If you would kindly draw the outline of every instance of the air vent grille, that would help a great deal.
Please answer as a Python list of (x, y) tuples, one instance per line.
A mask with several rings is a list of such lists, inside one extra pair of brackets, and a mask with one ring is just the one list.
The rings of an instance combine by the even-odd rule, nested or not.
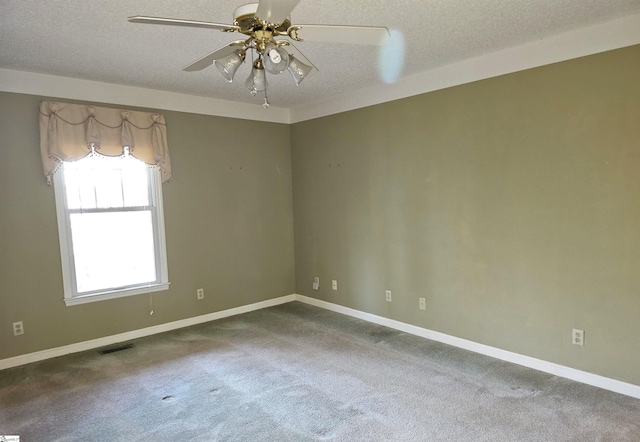
[(124, 345), (120, 345), (99, 350), (97, 351), (101, 354), (104, 355), (129, 349), (134, 347), (134, 345), (132, 344), (122, 344)]

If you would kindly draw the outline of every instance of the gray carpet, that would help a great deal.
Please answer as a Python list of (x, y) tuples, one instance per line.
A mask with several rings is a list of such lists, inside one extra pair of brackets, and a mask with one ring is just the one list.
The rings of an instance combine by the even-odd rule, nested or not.
[(496, 441), (640, 441), (640, 400), (634, 399), (486, 357), (296, 302), (134, 341), (134, 348), (106, 355), (90, 351), (0, 371), (0, 434), (18, 434), (23, 442), (54, 441)]

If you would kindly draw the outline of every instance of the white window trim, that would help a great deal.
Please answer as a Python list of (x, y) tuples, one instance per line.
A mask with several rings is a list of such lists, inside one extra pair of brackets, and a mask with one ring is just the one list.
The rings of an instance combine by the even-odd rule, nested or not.
[(63, 171), (61, 170), (54, 174), (53, 179), (58, 227), (64, 290), (64, 301), (67, 306), (76, 305), (149, 293), (165, 290), (169, 288), (165, 231), (161, 176), (157, 169), (153, 169), (149, 176), (152, 181), (151, 189), (152, 193), (151, 197), (156, 203), (156, 218), (157, 228), (155, 240), (158, 248), (157, 267), (159, 274), (159, 282), (151, 283), (147, 285), (121, 289), (102, 290), (98, 293), (79, 295), (75, 289), (75, 272), (72, 260), (71, 237), (70, 225), (66, 212), (66, 195), (63, 179)]

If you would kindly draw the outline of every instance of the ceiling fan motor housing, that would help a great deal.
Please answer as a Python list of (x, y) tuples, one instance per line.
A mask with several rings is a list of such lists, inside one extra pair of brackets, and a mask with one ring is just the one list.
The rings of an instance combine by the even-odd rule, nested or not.
[(273, 24), (265, 22), (255, 15), (258, 8), (258, 3), (251, 3), (249, 4), (243, 5), (235, 9), (233, 15), (235, 24), (241, 28), (240, 32), (249, 35), (251, 35), (255, 30), (264, 29), (286, 33), (291, 24), (289, 16), (280, 23)]

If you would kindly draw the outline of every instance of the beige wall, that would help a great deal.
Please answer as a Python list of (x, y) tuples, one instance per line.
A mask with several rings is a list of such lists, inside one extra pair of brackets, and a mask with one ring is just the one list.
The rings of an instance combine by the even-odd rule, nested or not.
[[(254, 122), (165, 111), (174, 179), (163, 186), (170, 290), (153, 294), (155, 315), (149, 316), (149, 295), (144, 295), (68, 307), (64, 303), (58, 238), (53, 189), (46, 186), (39, 157), (38, 104), (42, 97), (5, 93), (0, 93), (0, 359), (138, 329), (282, 296), (294, 292), (293, 230), (292, 219), (290, 151), (290, 131), (287, 125)], [(24, 321), (25, 336), (13, 337), (12, 321)], [(205, 288), (205, 300), (197, 301), (195, 290), (200, 287)], [(260, 143), (256, 143), (254, 132), (261, 134)]]
[[(153, 294), (155, 315), (149, 317), (149, 296), (145, 295), (70, 307), (64, 305), (53, 191), (46, 186), (39, 161), (37, 105), (42, 97), (0, 93), (0, 359), (209, 313), (296, 292), (515, 352), (640, 385), (640, 348), (636, 341), (640, 334), (640, 122), (640, 47), (635, 46), (289, 126), (165, 111), (175, 179), (163, 186), (171, 290)], [(586, 347), (569, 344), (572, 327), (586, 330)], [(13, 338), (11, 322), (24, 320), (26, 335)], [(310, 290), (313, 276), (321, 276), (321, 291)], [(417, 310), (418, 296), (427, 298), (427, 311)], [(205, 287), (206, 300), (196, 301), (195, 289)], [(384, 302), (384, 289), (393, 290), (393, 303)], [(331, 278), (339, 281), (339, 291), (330, 290)], [(261, 145), (255, 143), (254, 133), (261, 133)], [(293, 220), (295, 224), (295, 264), (293, 249)]]
[[(292, 151), (297, 293), (314, 297), (496, 347), (640, 385), (640, 107), (640, 47), (637, 46), (508, 75), (294, 125), (292, 129)], [(585, 329), (586, 344), (583, 348), (570, 344), (572, 327)], [(313, 276), (321, 277), (321, 290), (311, 290)], [(418, 310), (418, 297), (426, 297), (427, 311)], [(393, 303), (385, 303), (385, 288), (393, 291)], [(330, 279), (338, 279), (339, 291), (331, 291)]]

